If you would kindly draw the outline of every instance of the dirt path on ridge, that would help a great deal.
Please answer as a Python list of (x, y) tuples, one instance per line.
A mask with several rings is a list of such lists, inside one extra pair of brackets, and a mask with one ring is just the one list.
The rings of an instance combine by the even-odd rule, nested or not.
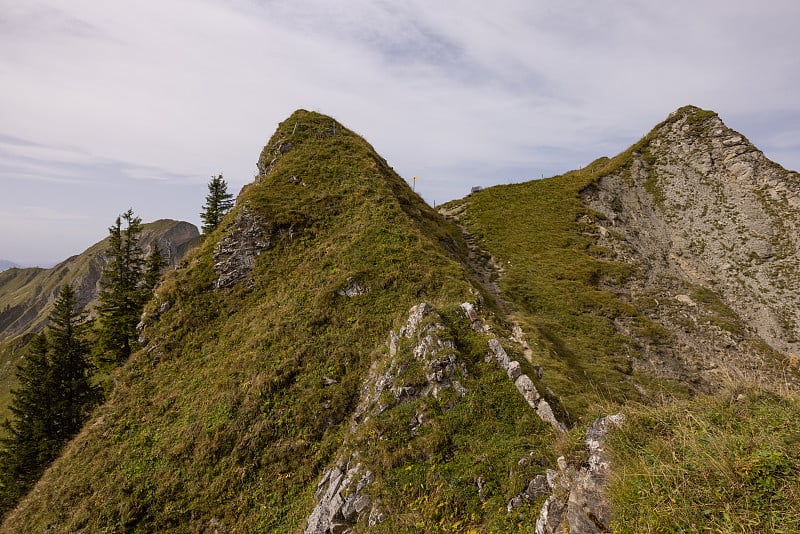
[(533, 352), (525, 339), (525, 335), (521, 326), (512, 313), (512, 306), (503, 298), (499, 285), (499, 280), (504, 271), (502, 267), (490, 253), (480, 247), (476, 236), (467, 229), (465, 225), (460, 222), (459, 216), (465, 211), (467, 204), (463, 203), (448, 209), (439, 208), (439, 213), (459, 227), (468, 250), (468, 254), (463, 265), (492, 297), (505, 318), (512, 326), (512, 339), (523, 347), (524, 356), (529, 363), (533, 364)]

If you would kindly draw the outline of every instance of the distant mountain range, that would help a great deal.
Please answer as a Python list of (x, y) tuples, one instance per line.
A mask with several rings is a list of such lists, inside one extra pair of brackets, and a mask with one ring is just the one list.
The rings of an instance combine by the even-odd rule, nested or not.
[(11, 261), (5, 260), (0, 259), (0, 272), (4, 271), (11, 268), (18, 267), (19, 267), (19, 265)]

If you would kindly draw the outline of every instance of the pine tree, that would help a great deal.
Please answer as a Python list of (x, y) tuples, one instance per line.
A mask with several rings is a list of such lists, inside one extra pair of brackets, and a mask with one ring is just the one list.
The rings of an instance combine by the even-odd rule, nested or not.
[(144, 278), (144, 287), (148, 292), (152, 293), (159, 281), (164, 268), (169, 264), (163, 256), (157, 242), (154, 242), (152, 251), (148, 256), (146, 262)]
[(66, 285), (62, 289), (50, 315), (48, 326), (48, 340), (50, 344), (52, 356), (51, 361), (53, 380), (52, 388), (55, 399), (53, 406), (56, 424), (54, 429), (55, 439), (60, 442), (65, 442), (79, 431), (87, 414), (87, 408), (94, 406), (100, 399), (100, 390), (90, 384), (89, 378), (94, 369), (88, 358), (92, 348), (86, 338), (87, 331), (86, 314), (78, 305), (76, 295), (72, 286)]
[(48, 359), (48, 343), (44, 334), (40, 334), (31, 339), (24, 362), (17, 368), (18, 389), (12, 390), (12, 400), (9, 408), (13, 418), (4, 420), (3, 427), (5, 435), (0, 452), (0, 508), (4, 512), (13, 507), (36, 481), (43, 470), (42, 466), (50, 461), (54, 447), (51, 439), (52, 431), (52, 415), (48, 398), (50, 392), (51, 370)]
[(207, 235), (214, 231), (219, 224), (226, 213), (231, 210), (234, 205), (233, 195), (227, 192), (227, 185), (221, 174), (217, 176), (213, 176), (208, 185), (209, 194), (206, 197), (206, 202), (201, 213), (201, 218), (204, 223), (202, 227), (203, 234)]
[[(112, 361), (121, 362), (129, 357), (136, 342), (136, 328), (144, 305), (152, 293), (152, 288), (146, 288), (144, 282), (145, 262), (139, 242), (141, 231), (141, 220), (130, 209), (115, 220), (115, 225), (109, 228), (109, 247), (106, 253), (108, 261), (101, 278), (101, 289), (98, 295), (98, 339), (101, 351), (110, 356)], [(122, 219), (126, 226), (123, 230)]]
[(89, 382), (93, 368), (88, 359), (90, 347), (85, 338), (85, 313), (79, 308), (73, 287), (67, 285), (62, 288), (50, 315), (47, 331), (34, 337), (28, 347), (26, 357), (17, 370), (19, 387), (12, 391), (13, 398), (10, 407), (13, 419), (4, 421), (5, 436), (0, 442), (0, 510), (4, 512), (15, 504), (37, 480), (45, 468), (56, 458), (64, 444), (78, 433), (89, 412), (101, 399), (100, 390)]

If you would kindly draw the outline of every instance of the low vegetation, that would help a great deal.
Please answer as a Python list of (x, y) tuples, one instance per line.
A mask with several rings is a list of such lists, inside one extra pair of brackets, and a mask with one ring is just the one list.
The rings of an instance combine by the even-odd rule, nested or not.
[[(607, 444), (617, 470), (610, 491), (618, 532), (788, 532), (799, 529), (800, 443), (793, 425), (800, 410), (796, 397), (734, 386), (716, 396), (689, 399), (689, 387), (634, 371), (638, 342), (619, 331), (623, 322), (654, 343), (670, 343), (670, 332), (641, 315), (659, 296), (644, 294), (627, 303), (606, 288), (637, 274), (596, 242), (596, 225), (604, 216), (583, 206), (580, 194), (605, 174), (625, 170), (650, 137), (613, 159), (601, 158), (583, 169), (545, 180), (485, 189), (443, 208), (452, 212), (465, 203), (459, 221), (498, 264), (500, 296), (477, 286), (463, 267), (470, 255), (459, 228), (429, 208), (364, 140), (329, 117), (300, 110), (282, 122), (260, 156), (256, 181), (244, 189), (232, 210), (206, 231), (202, 244), (162, 280), (143, 318), (145, 346), (109, 374), (110, 396), (18, 507), (6, 516), (1, 531), (128, 532), (303, 532), (322, 473), (352, 452), (376, 478), (364, 491), (379, 505), (385, 520), (371, 528), (361, 520), (355, 532), (533, 532), (545, 495), (508, 512), (508, 503), (563, 456), (577, 469), (587, 458), (583, 440), (586, 426), (598, 416), (624, 410), (628, 421)], [(353, 415), (368, 376), (388, 361), (390, 332), (405, 325), (409, 309), (423, 301), (432, 303), (462, 365), (463, 397), (454, 390), (401, 401), (385, 392), (386, 407), (354, 425)], [(487, 353), (487, 337), (472, 330), (458, 304), (485, 302), (481, 312), (491, 329), (571, 430), (561, 434), (539, 419)], [(732, 332), (739, 326), (732, 311), (713, 293), (699, 287), (690, 296), (710, 311), (703, 320)], [(404, 338), (397, 356), (399, 384), (417, 385), (427, 377)], [(224, 248), (259, 251), (240, 260), (237, 283), (220, 284)], [(510, 340), (513, 323), (523, 326), (534, 362), (527, 362), (522, 347)]]
[(621, 430), (612, 434), (608, 447), (614, 457), (615, 473), (609, 491), (617, 516), (613, 531), (623, 533), (662, 532), (788, 533), (800, 531), (800, 434), (796, 428), (800, 415), (800, 399), (793, 395), (780, 395), (758, 388), (731, 386), (722, 393), (690, 402), (679, 402), (658, 408), (627, 406), (628, 422)]
[[(591, 167), (557, 177), (485, 189), (472, 195), (466, 200), (468, 207), (460, 221), (480, 239), (481, 246), (492, 254), (503, 270), (500, 286), (504, 298), (511, 303), (534, 351), (536, 360), (544, 367), (546, 385), (555, 391), (573, 421), (594, 417), (597, 402), (609, 399), (620, 403), (640, 398), (630, 379), (633, 351), (628, 340), (618, 333), (613, 323), (616, 317), (637, 315), (636, 310), (598, 287), (599, 282), (608, 279), (622, 279), (630, 274), (630, 267), (607, 259), (609, 252), (597, 246), (590, 221), (602, 216), (584, 209), (579, 194), (601, 175)], [(600, 161), (599, 166), (608, 167), (609, 161)]]
[[(39, 529), (54, 523), (69, 531), (89, 530), (182, 532), (222, 524), (233, 532), (300, 531), (311, 507), (317, 479), (340, 449), (370, 363), (386, 356), (389, 331), (402, 325), (410, 307), (424, 300), (444, 309), (468, 361), (467, 396), (451, 409), (429, 399), (430, 425), (412, 442), (389, 442), (369, 460), (391, 467), (373, 491), (391, 510), (405, 510), (380, 528), (409, 529), (435, 511), (442, 530), (489, 524), (510, 526), (504, 504), (524, 487), (526, 475), (552, 461), (545, 433), (501, 371), (483, 361), (483, 354), (454, 305), (474, 298), (458, 260), (464, 249), (459, 232), (426, 205), (360, 137), (321, 115), (300, 111), (281, 124), (269, 146), (292, 142), (268, 173), (240, 195), (236, 207), (179, 269), (167, 275), (146, 313), (159, 315), (146, 332), (150, 340), (145, 350), (135, 353), (112, 377), (116, 387), (93, 421), (48, 471), (33, 494), (5, 519), (4, 530)], [(247, 279), (228, 289), (215, 290), (214, 251), (223, 236), (233, 231), (243, 210), (257, 214), (270, 227), (269, 246), (258, 257)], [(535, 450), (543, 460), (508, 481), (508, 470)], [(352, 298), (339, 293), (352, 279), (369, 290)], [(481, 504), (473, 476), (486, 479), (488, 504)], [(167, 302), (169, 310), (156, 313)]]

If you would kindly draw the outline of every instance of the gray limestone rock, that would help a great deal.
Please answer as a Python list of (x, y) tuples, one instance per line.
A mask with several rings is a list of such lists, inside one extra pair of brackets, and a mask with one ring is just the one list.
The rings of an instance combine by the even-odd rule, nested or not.
[(362, 286), (354, 277), (348, 277), (346, 285), (342, 289), (337, 290), (337, 294), (341, 296), (345, 296), (349, 298), (353, 298), (357, 296), (362, 295), (368, 292), (371, 288)]
[[(756, 351), (750, 347), (767, 345), (782, 355), (800, 352), (800, 211), (800, 175), (770, 161), (742, 135), (726, 127), (717, 115), (686, 107), (653, 130), (644, 149), (631, 155), (630, 164), (604, 177), (581, 193), (585, 207), (603, 215), (592, 219), (598, 243), (614, 252), (615, 260), (630, 265), (635, 274), (618, 283), (605, 282), (606, 287), (638, 308), (673, 340), (666, 345), (641, 337), (642, 357), (632, 362), (636, 371), (677, 380), (703, 392), (716, 390), (722, 376), (751, 376), (753, 367), (759, 368), (758, 379), (784, 385), (782, 370), (768, 364), (770, 350)], [(635, 337), (636, 325), (622, 317), (615, 322), (621, 334)], [(795, 377), (788, 376), (789, 386), (800, 387)], [(638, 306), (643, 300), (656, 305)]]
[(497, 363), (507, 374), (509, 378), (513, 381), (516, 388), (526, 401), (530, 407), (534, 409), (542, 420), (549, 424), (555, 429), (560, 432), (566, 431), (565, 425), (558, 421), (553, 412), (549, 404), (539, 393), (529, 376), (521, 372), (520, 366), (519, 362), (511, 360), (498, 339), (490, 339), (488, 343), (491, 352), (494, 356)]
[[(536, 534), (552, 534), (566, 532), (589, 534), (599, 534), (607, 531), (611, 520), (610, 511), (603, 494), (610, 465), (609, 458), (603, 447), (608, 432), (624, 423), (625, 417), (622, 413), (598, 419), (587, 430), (585, 443), (589, 455), (586, 464), (577, 468), (569, 465), (562, 456), (558, 460), (558, 471), (548, 470), (546, 480), (547, 484), (553, 492), (542, 507), (536, 527)], [(525, 491), (529, 494), (542, 490), (542, 481), (534, 479)]]
[[(447, 332), (438, 314), (430, 304), (422, 303), (409, 309), (408, 319), (398, 334), (390, 332), (388, 347), (388, 361), (374, 362), (362, 387), (350, 430), (351, 435), (358, 431), (361, 424), (395, 406), (429, 395), (436, 397), (444, 390), (451, 388), (461, 397), (468, 392), (457, 379), (467, 373), (465, 364), (460, 361), (454, 344), (444, 336)], [(306, 534), (350, 533), (354, 525), (366, 519), (368, 526), (373, 527), (382, 521), (384, 517), (378, 503), (372, 501), (364, 490), (374, 481), (374, 473), (364, 470), (358, 461), (359, 451), (354, 451), (347, 457), (340, 457), (335, 464), (323, 473), (315, 493), (316, 505), (307, 519)], [(422, 363), (425, 371), (423, 382), (410, 384), (402, 382), (403, 359), (409, 357)], [(417, 413), (409, 422), (409, 430), (414, 431), (426, 420), (425, 413)], [(386, 404), (385, 392), (391, 392), (393, 400)]]
[(245, 208), (240, 210), (232, 229), (218, 242), (213, 253), (214, 269), (218, 277), (214, 284), (217, 289), (230, 287), (247, 278), (255, 265), (256, 258), (271, 246), (271, 226), (258, 215)]

